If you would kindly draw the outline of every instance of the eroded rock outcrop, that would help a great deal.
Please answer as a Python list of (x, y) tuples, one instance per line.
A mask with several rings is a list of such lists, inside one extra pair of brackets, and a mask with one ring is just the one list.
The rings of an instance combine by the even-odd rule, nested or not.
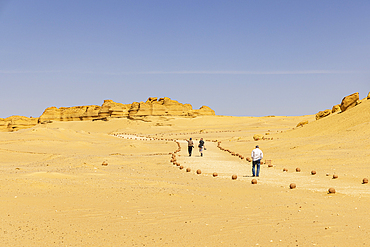
[(257, 134), (256, 133), (253, 137), (253, 138), (255, 141), (262, 140), (263, 139), (263, 135)]
[(108, 118), (116, 118), (127, 117), (131, 119), (143, 119), (150, 116), (192, 116), (215, 115), (215, 112), (210, 108), (206, 106), (202, 106), (199, 110), (193, 110), (191, 104), (183, 104), (166, 97), (158, 99), (155, 97), (151, 97), (145, 102), (134, 102), (131, 104), (127, 104), (117, 103), (111, 100), (105, 100), (102, 106), (91, 105), (87, 106), (61, 107), (60, 108), (52, 107), (47, 108), (40, 117), (38, 123), (45, 123), (53, 121), (74, 121), (97, 120), (105, 120)]
[(154, 97), (149, 99), (145, 102), (139, 102), (141, 103), (136, 102), (132, 103), (128, 116), (130, 119), (134, 119), (149, 116), (187, 116), (188, 112), (192, 110), (192, 106), (189, 104), (182, 104), (176, 101), (166, 97), (165, 98), (161, 98), (158, 100)]
[(206, 106), (202, 106), (199, 110), (194, 110), (188, 114), (191, 115), (200, 115), (205, 116), (203, 115), (208, 115), (210, 116), (215, 115), (214, 109), (213, 111), (210, 107)]
[(30, 118), (22, 116), (10, 116), (12, 117), (4, 118), (6, 119), (0, 118), (0, 131), (8, 131), (6, 132), (16, 131), (22, 129), (26, 129), (35, 126), (38, 122), (38, 118)]
[(326, 109), (328, 110), (321, 111), (316, 114), (316, 120), (318, 120), (325, 117), (330, 115), (332, 111), (330, 109)]
[(170, 100), (172, 99), (166, 97), (158, 99), (154, 97), (149, 99), (145, 102), (135, 102), (131, 104), (128, 115), (129, 119), (141, 119), (148, 116), (190, 116), (211, 115), (215, 115), (215, 112), (210, 108), (206, 106), (202, 106), (199, 110), (193, 110), (191, 104), (182, 104), (175, 100)]
[(197, 110), (192, 108), (191, 104), (183, 104), (171, 99), (167, 97), (161, 98), (151, 97), (145, 102), (134, 102), (131, 104), (124, 104), (115, 102), (111, 100), (104, 100), (103, 106), (92, 105), (84, 106), (62, 107), (59, 108), (53, 107), (46, 108), (43, 113), (39, 118), (31, 118), (20, 116), (14, 116), (4, 119), (0, 119), (0, 131), (13, 131), (32, 127), (39, 123), (42, 124), (51, 123), (54, 121), (83, 121), (108, 120), (108, 118), (125, 118), (142, 120), (146, 120), (147, 117), (176, 116), (188, 116), (193, 117), (200, 116), (215, 115), (215, 112), (211, 108), (204, 106)]
[(342, 112), (343, 112), (354, 107), (358, 104), (359, 98), (359, 93), (357, 92), (343, 98), (341, 103), (340, 106)]
[(340, 112), (341, 110), (339, 103), (338, 105), (333, 106), (332, 111), (332, 113)]
[(127, 117), (131, 106), (131, 104), (127, 104), (117, 103), (111, 100), (104, 100), (104, 102), (100, 109), (98, 116), (101, 118), (104, 117), (113, 117), (117, 118), (122, 117)]
[(304, 121), (299, 122), (296, 127), (302, 127), (307, 124), (308, 124), (308, 120), (304, 120)]
[(48, 107), (40, 117), (38, 121), (39, 123), (43, 123), (52, 121), (56, 120), (57, 121), (75, 121), (92, 120), (99, 117), (99, 113), (101, 108), (100, 106), (92, 105), (88, 106), (84, 106), (64, 107), (57, 108), (55, 107)]
[(316, 114), (316, 120), (317, 120), (330, 115), (332, 113), (341, 112), (345, 112), (345, 111), (354, 107), (364, 102), (368, 99), (370, 99), (370, 92), (367, 97), (362, 100), (359, 99), (359, 93), (357, 92), (343, 98), (341, 102), (341, 104), (333, 106), (332, 110), (330, 111), (329, 109), (324, 111), (321, 111)]

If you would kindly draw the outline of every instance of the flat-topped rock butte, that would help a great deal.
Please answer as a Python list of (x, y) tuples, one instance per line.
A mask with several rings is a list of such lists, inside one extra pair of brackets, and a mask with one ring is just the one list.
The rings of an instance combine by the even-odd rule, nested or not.
[[(4, 246), (366, 246), (370, 244), (370, 224), (366, 216), (369, 214), (370, 188), (367, 182), (370, 175), (370, 97), (360, 100), (356, 94), (344, 99), (324, 117), (313, 115), (297, 116), (241, 117), (217, 116), (208, 106), (194, 111), (190, 105), (165, 98), (149, 98), (146, 102), (123, 104), (107, 100), (100, 106), (88, 106), (61, 108), (47, 108), (38, 119), (15, 116), (0, 121), (2, 125), (0, 148), (1, 160), (0, 169), (1, 209), (0, 243)], [(260, 176), (252, 179), (250, 157), (252, 149), (258, 144), (264, 153)], [(196, 147), (200, 138), (204, 138), (206, 147), (203, 158), (195, 147), (192, 156), (188, 157), (186, 141), (192, 136)]]

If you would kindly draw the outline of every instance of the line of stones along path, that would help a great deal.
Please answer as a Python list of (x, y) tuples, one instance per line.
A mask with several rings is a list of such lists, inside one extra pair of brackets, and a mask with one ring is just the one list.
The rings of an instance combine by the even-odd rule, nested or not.
[[(181, 144), (181, 150), (177, 157), (178, 162), (186, 168), (190, 167), (195, 174), (197, 169), (200, 169), (203, 174), (211, 176), (214, 172), (218, 173), (218, 176), (224, 178), (231, 179), (232, 175), (237, 175), (237, 179), (250, 183), (253, 178), (252, 175), (252, 163), (231, 155), (227, 152), (222, 151), (217, 147), (217, 143), (211, 142), (207, 142), (206, 145), (207, 150), (203, 151), (203, 157), (201, 157), (197, 147), (193, 148), (193, 153), (191, 157), (188, 156), (187, 145), (187, 141), (179, 141)], [(269, 168), (265, 165), (261, 165), (260, 175), (257, 179), (258, 184), (263, 184), (282, 187), (288, 190), (290, 183), (295, 183), (298, 189), (307, 189), (312, 191), (327, 192), (328, 188), (333, 187), (340, 193), (356, 195), (370, 195), (370, 191), (366, 185), (361, 184), (360, 180), (356, 183), (349, 183), (339, 179), (332, 179), (332, 177), (325, 174), (315, 175), (311, 175), (309, 170), (302, 172), (291, 171), (283, 172), (283, 167), (282, 165)], [(242, 153), (251, 153), (253, 150), (247, 150)], [(198, 140), (194, 140), (195, 146), (198, 144)]]
[[(231, 179), (232, 175), (237, 175), (237, 179), (250, 183), (253, 178), (251, 169), (252, 164), (228, 153), (220, 150), (215, 142), (205, 142), (206, 149), (203, 153), (203, 157), (201, 157), (197, 147), (199, 140), (194, 140), (194, 149), (191, 157), (189, 157), (188, 152), (187, 142), (183, 140), (178, 140), (181, 146), (181, 151), (176, 154), (177, 162), (184, 166), (183, 172), (189, 167), (194, 175), (199, 168), (204, 176), (211, 176), (215, 171), (220, 178)], [(263, 184), (282, 187), (288, 189), (291, 182), (295, 183), (298, 189), (306, 189), (321, 192), (327, 192), (328, 188), (332, 187), (336, 188), (337, 192), (353, 195), (370, 195), (370, 191), (367, 186), (360, 183), (345, 183), (339, 179), (333, 179), (325, 174), (310, 175), (310, 171), (306, 171), (298, 172), (293, 171), (283, 172), (283, 166), (281, 165), (268, 168), (267, 165), (261, 165), (260, 177), (256, 178), (259, 184)], [(121, 138), (132, 139), (139, 141), (150, 141), (150, 138), (122, 134), (116, 136)], [(252, 150), (247, 150), (243, 153), (251, 153)]]

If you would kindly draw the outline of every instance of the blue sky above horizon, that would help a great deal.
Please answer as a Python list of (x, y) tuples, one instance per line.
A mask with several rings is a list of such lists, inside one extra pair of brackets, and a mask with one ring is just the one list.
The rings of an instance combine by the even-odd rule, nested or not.
[(45, 108), (52, 106), (101, 105), (104, 99), (110, 99), (122, 103), (145, 101), (149, 97), (169, 97), (183, 103), (191, 103), (196, 110), (203, 105), (211, 107), (219, 115), (245, 116), (288, 115), (309, 115), (339, 104), (344, 96), (358, 91), (363, 99), (370, 90), (370, 1), (344, 1), (338, 0), (286, 1), (264, 0), (260, 1), (178, 0), (145, 0), (129, 1), (109, 0), (105, 1), (69, 0), (60, 1), (38, 0), (0, 0), (0, 119), (13, 115), (40, 116)]

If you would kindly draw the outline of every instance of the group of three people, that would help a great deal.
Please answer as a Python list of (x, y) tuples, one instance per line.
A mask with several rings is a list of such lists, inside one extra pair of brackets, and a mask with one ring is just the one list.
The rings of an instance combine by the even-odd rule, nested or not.
[[(263, 152), (260, 150), (258, 144), (254, 150), (253, 150), (251, 155), (252, 159), (252, 176), (255, 177), (255, 176), (259, 177), (260, 169), (260, 162), (263, 157)], [(188, 151), (190, 157), (192, 155), (192, 151), (194, 147), (194, 143), (191, 137), (189, 140), (185, 140), (188, 142)], [(203, 151), (205, 148), (205, 146), (203, 138), (201, 138), (198, 145), (199, 151), (202, 158), (203, 155)]]

